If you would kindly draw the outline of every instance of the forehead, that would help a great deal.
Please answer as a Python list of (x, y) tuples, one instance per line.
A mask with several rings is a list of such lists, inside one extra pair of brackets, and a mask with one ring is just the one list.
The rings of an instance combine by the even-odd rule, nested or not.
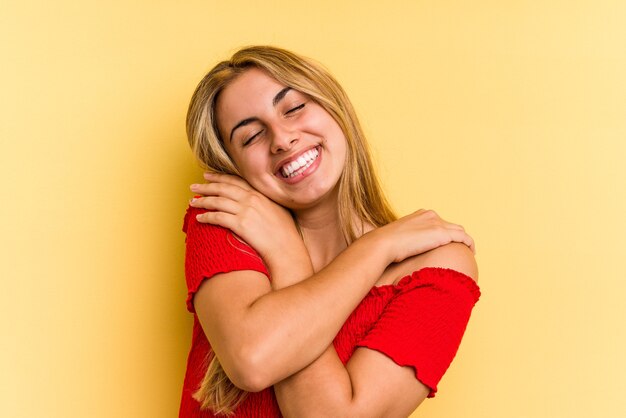
[(251, 68), (237, 77), (222, 90), (218, 97), (216, 104), (216, 113), (218, 124), (221, 129), (228, 129), (231, 124), (234, 124), (243, 119), (254, 116), (265, 109), (273, 106), (272, 102), (275, 95), (285, 87), (285, 86), (260, 69)]

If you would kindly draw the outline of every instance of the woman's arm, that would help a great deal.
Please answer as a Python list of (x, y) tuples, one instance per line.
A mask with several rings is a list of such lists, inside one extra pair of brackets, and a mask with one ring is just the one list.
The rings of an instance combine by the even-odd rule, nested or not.
[(273, 291), (267, 278), (260, 273), (251, 271), (240, 271), (216, 275), (209, 280), (205, 280), (194, 297), (194, 306), (205, 333), (229, 378), (238, 386), (247, 391), (259, 391), (301, 369), (320, 355), (332, 340), (352, 310), (369, 290), (388, 262), (382, 255), (370, 256), (373, 248), (382, 248), (376, 237), (371, 237), (371, 241), (363, 240), (349, 247), (336, 261), (314, 276), (310, 264), (294, 267), (296, 276), (290, 276), (289, 280), (310, 277), (296, 284)]
[[(345, 367), (342, 363), (331, 345), (318, 359), (301, 371), (276, 384), (275, 391), (282, 412), (285, 417), (349, 416), (354, 417), (407, 417), (426, 397), (432, 389), (416, 379), (416, 371), (411, 367), (403, 367), (397, 364), (388, 355), (393, 357), (395, 353), (383, 353), (369, 348), (361, 347), (356, 350)], [(452, 268), (473, 278), (477, 278), (477, 269), (471, 252), (463, 245), (451, 244), (431, 251), (410, 261), (412, 270), (432, 266)], [(442, 322), (439, 326), (446, 327), (446, 321), (457, 322), (460, 314), (462, 322), (469, 305), (465, 303), (459, 303), (462, 307), (455, 307), (457, 297), (468, 299), (464, 287), (456, 287), (451, 293), (441, 292), (437, 295), (434, 303), (429, 302), (427, 294), (418, 310), (442, 311), (441, 315), (435, 314), (435, 318)], [(458, 324), (454, 324), (457, 330), (453, 326), (447, 339), (427, 338), (427, 344), (458, 345), (459, 335)], [(452, 308), (460, 311), (455, 315), (447, 315), (448, 309), (440, 309), (442, 304), (452, 304)], [(402, 338), (403, 330), (396, 330), (395, 338)], [(430, 376), (424, 375), (423, 380), (432, 385)], [(436, 349), (444, 347), (432, 346), (437, 352), (446, 351)], [(417, 371), (426, 373), (426, 369)], [(420, 300), (419, 295), (412, 295)], [(431, 337), (426, 331), (425, 336)]]
[(409, 367), (400, 367), (388, 357), (379, 352), (365, 348), (357, 348), (346, 366), (341, 363), (334, 348), (330, 347), (313, 363), (301, 371), (276, 384), (274, 388), (281, 411), (284, 417), (373, 417), (408, 417), (428, 395), (429, 389), (416, 379), (414, 371)]
[[(446, 223), (429, 211), (421, 211), (365, 235), (355, 242), (324, 269), (314, 275), (300, 238), (293, 239), (294, 225), (285, 225), (284, 210), (265, 198), (234, 183), (211, 183), (204, 188), (194, 190), (209, 196), (195, 201), (194, 205), (214, 210), (199, 217), (229, 228), (257, 248), (276, 277), (276, 283), (293, 284), (273, 292), (270, 284), (262, 274), (250, 271), (242, 271), (216, 275), (202, 284), (194, 298), (194, 306), (207, 336), (225, 371), (236, 385), (248, 391), (257, 391), (271, 385), (300, 370), (322, 354), (348, 316), (380, 276), (388, 264), (456, 240), (467, 242), (471, 240), (458, 226)], [(202, 228), (202, 224), (191, 222), (187, 240), (193, 239), (193, 231)]]

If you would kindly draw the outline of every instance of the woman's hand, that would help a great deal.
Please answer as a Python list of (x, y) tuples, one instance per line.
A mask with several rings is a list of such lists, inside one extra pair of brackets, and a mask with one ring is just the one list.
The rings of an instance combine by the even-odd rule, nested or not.
[[(217, 225), (230, 229), (258, 252), (272, 273), (279, 270), (284, 273), (283, 264), (296, 262), (300, 260), (308, 260), (308, 254), (289, 211), (269, 199), (254, 189), (244, 180), (237, 176), (221, 174), (206, 173), (204, 177), (210, 182), (203, 184), (195, 184), (190, 187), (192, 191), (203, 196), (192, 199), (190, 206), (210, 210), (196, 217), (199, 222)], [(283, 282), (281, 287), (292, 283)]]
[(377, 235), (380, 239), (384, 240), (389, 251), (389, 256), (393, 262), (399, 262), (405, 259), (453, 242), (465, 243), (475, 254), (475, 246), (472, 237), (467, 234), (462, 226), (445, 221), (433, 211), (422, 209), (368, 233)]

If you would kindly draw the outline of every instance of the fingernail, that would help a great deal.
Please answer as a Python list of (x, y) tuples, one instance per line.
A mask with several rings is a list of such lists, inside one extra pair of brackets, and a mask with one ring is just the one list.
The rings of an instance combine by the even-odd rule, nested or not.
[(194, 191), (198, 189), (199, 187), (199, 185), (197, 184), (192, 184), (190, 187), (191, 190)]

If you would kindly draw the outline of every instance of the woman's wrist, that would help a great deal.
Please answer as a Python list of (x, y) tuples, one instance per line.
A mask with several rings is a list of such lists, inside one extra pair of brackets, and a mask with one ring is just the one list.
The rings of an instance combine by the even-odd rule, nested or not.
[(270, 273), (272, 280), (272, 289), (277, 290), (295, 284), (313, 275), (314, 271), (306, 248), (302, 242), (287, 245), (269, 256), (265, 261)]
[(372, 230), (362, 235), (355, 243), (359, 243), (368, 247), (368, 251), (371, 254), (381, 258), (381, 262), (384, 264), (383, 269), (384, 269), (395, 261), (396, 254), (393, 253), (391, 242), (384, 232), (383, 226)]

